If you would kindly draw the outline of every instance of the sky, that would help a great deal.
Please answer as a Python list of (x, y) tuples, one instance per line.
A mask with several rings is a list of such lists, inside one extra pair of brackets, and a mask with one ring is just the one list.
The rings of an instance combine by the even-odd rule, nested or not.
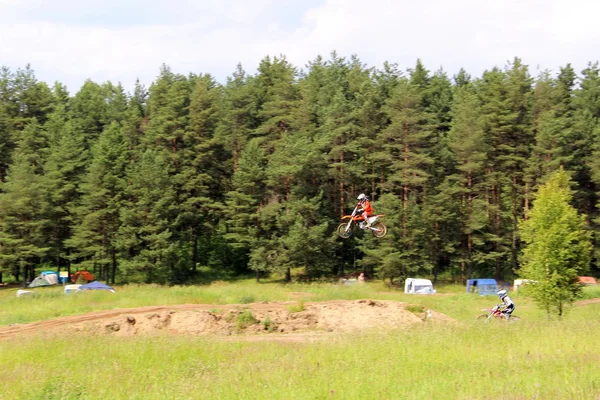
[(546, 68), (554, 74), (570, 62), (578, 73), (590, 63), (600, 60), (600, 25), (596, 22), (600, 11), (600, 2), (594, 0), (213, 0), (0, 0), (0, 65), (15, 71), (30, 64), (38, 80), (53, 84), (56, 80), (66, 85), (72, 94), (76, 93), (85, 81), (121, 83), (130, 92), (138, 78), (147, 88), (158, 76), (161, 65), (166, 64), (174, 73), (209, 73), (222, 83), (234, 72), (238, 63), (250, 74), (255, 73), (260, 61), (267, 56), (283, 56), (300, 70), (320, 55), (328, 60), (333, 50), (343, 57), (355, 55), (369, 67), (382, 68), (385, 62), (396, 63), (402, 71), (413, 68), (418, 58), (432, 72), (442, 68), (451, 77), (463, 68), (475, 78), (493, 67), (503, 68), (515, 57), (521, 58), (534, 76)]

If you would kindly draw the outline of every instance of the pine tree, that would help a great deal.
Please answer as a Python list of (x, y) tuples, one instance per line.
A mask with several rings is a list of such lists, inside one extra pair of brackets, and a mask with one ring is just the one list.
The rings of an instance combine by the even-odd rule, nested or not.
[(18, 281), (21, 272), (24, 286), (28, 280), (33, 280), (35, 267), (45, 256), (48, 250), (44, 229), (49, 223), (44, 211), (46, 208), (46, 192), (42, 184), (41, 169), (35, 158), (35, 148), (30, 147), (35, 131), (26, 129), (22, 138), (14, 154), (14, 159), (7, 172), (6, 181), (1, 184), (0, 203), (0, 219), (1, 223), (0, 236), (0, 271), (12, 273)]
[[(74, 129), (71, 123), (63, 121), (63, 125), (59, 132), (54, 134), (49, 146), (49, 153), (44, 168), (43, 185), (48, 194), (48, 207), (45, 211), (49, 219), (54, 222), (48, 228), (47, 235), (50, 248), (49, 255), (57, 268), (66, 267), (70, 274), (69, 255), (65, 243), (73, 234), (74, 217), (80, 198), (80, 186), (88, 161), (88, 152), (85, 148), (83, 135)], [(57, 122), (52, 115), (46, 125), (47, 127), (51, 122), (54, 129)]]
[(410, 255), (414, 256), (413, 249), (404, 247), (408, 242), (407, 236), (403, 231), (402, 220), (404, 216), (402, 212), (403, 202), (399, 196), (391, 193), (384, 193), (379, 200), (373, 203), (374, 208), (380, 213), (385, 214), (385, 223), (388, 228), (387, 234), (384, 238), (380, 239), (366, 237), (360, 238), (363, 242), (360, 248), (364, 256), (357, 262), (363, 269), (371, 271), (384, 280), (389, 279), (391, 285), (397, 277), (400, 281), (412, 274), (418, 272), (420, 266), (413, 263), (407, 263), (406, 260)]
[[(584, 158), (585, 165), (580, 170), (589, 174), (590, 181), (586, 183), (587, 175), (579, 174), (582, 182), (578, 185), (581, 200), (577, 202), (581, 204), (581, 209), (588, 214), (592, 228), (596, 232), (600, 232), (600, 163), (599, 159), (600, 153), (600, 71), (597, 63), (590, 63), (582, 73), (581, 87), (576, 93), (574, 101), (577, 107), (576, 116), (576, 127), (585, 132), (586, 141), (578, 143), (589, 148), (576, 148), (574, 157), (580, 156)], [(595, 238), (595, 254), (594, 261), (595, 271), (599, 270), (600, 248)]]
[(568, 138), (568, 152), (573, 156), (567, 168), (574, 173), (573, 178), (579, 189), (574, 195), (575, 207), (593, 218), (598, 215), (594, 208), (599, 198), (596, 193), (597, 189), (591, 178), (590, 164), (595, 163), (594, 150), (599, 149), (600, 127), (600, 68), (597, 62), (583, 69), (579, 89), (575, 91), (573, 101), (575, 109), (573, 116), (573, 127)]
[(319, 195), (311, 199), (293, 199), (283, 202), (278, 209), (279, 213), (277, 220), (277, 230), (265, 244), (275, 257), (275, 261), (270, 267), (270, 272), (284, 273), (288, 282), (291, 278), (291, 269), (303, 269), (305, 275), (312, 278), (330, 275), (332, 270), (333, 237), (328, 234), (329, 224), (321, 218), (320, 210), (324, 209), (321, 203), (322, 199)]
[(447, 152), (448, 135), (452, 117), (451, 110), (453, 99), (453, 89), (449, 78), (443, 70), (439, 69), (430, 79), (423, 95), (423, 107), (430, 117), (429, 122), (433, 132), (431, 140), (431, 147), (429, 151), (432, 162), (428, 169), (431, 178), (424, 188), (422, 199), (422, 210), (423, 222), (427, 228), (425, 234), (429, 239), (422, 243), (423, 253), (427, 255), (428, 262), (434, 263), (433, 273), (435, 280), (440, 272), (449, 266), (448, 246), (455, 240), (448, 228), (452, 223), (451, 218), (452, 214), (445, 209), (446, 204), (439, 196), (439, 188), (445, 177), (452, 173), (452, 166)]
[(74, 128), (83, 133), (86, 140), (86, 148), (91, 148), (100, 135), (107, 123), (106, 110), (107, 112), (107, 101), (104, 88), (90, 80), (87, 80), (71, 100), (69, 106), (69, 112)]
[(508, 127), (503, 136), (502, 145), (505, 150), (500, 156), (500, 167), (504, 172), (510, 182), (508, 186), (510, 195), (509, 218), (511, 222), (510, 231), (510, 247), (511, 251), (510, 264), (513, 271), (518, 268), (518, 255), (519, 251), (518, 232), (518, 221), (523, 215), (523, 208), (525, 188), (523, 168), (530, 154), (530, 149), (533, 138), (531, 127), (531, 111), (532, 79), (529, 74), (527, 66), (522, 64), (520, 58), (515, 58), (506, 72), (506, 92), (511, 112)]
[(485, 169), (487, 156), (490, 149), (485, 136), (480, 101), (470, 85), (464, 85), (457, 89), (452, 111), (453, 116), (451, 128), (448, 137), (448, 145), (456, 170), (454, 174), (448, 176), (445, 185), (443, 186), (447, 207), (451, 207), (457, 214), (460, 236), (457, 261), (462, 266), (461, 271), (464, 278), (471, 278), (474, 270), (478, 270), (477, 266), (485, 262), (486, 252), (483, 246), (486, 239), (484, 234), (487, 221), (485, 210)]
[(65, 243), (70, 249), (72, 263), (79, 267), (96, 270), (108, 282), (115, 283), (117, 268), (116, 235), (120, 225), (119, 214), (123, 204), (123, 199), (126, 182), (124, 178), (128, 159), (127, 146), (123, 136), (122, 129), (117, 123), (113, 123), (104, 130), (92, 149), (92, 161), (82, 182), (81, 187), (82, 196), (80, 205), (77, 209), (73, 236)]
[(126, 110), (122, 124), (123, 126), (125, 138), (128, 144), (128, 149), (134, 153), (138, 151), (143, 141), (144, 130), (145, 130), (147, 123), (147, 105), (148, 93), (144, 86), (138, 81), (136, 82), (133, 94), (129, 96)]
[[(432, 132), (429, 122), (429, 116), (422, 107), (422, 94), (417, 87), (404, 78), (401, 80), (385, 108), (391, 122), (389, 126), (382, 132), (383, 147), (387, 149), (390, 159), (389, 175), (384, 189), (398, 195), (402, 201), (402, 209), (406, 209), (412, 193), (417, 199), (430, 177), (428, 170), (432, 162), (429, 152), (431, 145), (430, 141)], [(407, 229), (406, 224), (402, 223), (405, 235)]]
[(246, 74), (241, 65), (238, 64), (236, 71), (228, 78), (224, 90), (222, 117), (217, 128), (216, 137), (218, 141), (231, 155), (231, 167), (232, 173), (236, 172), (238, 168), (241, 154), (251, 136), (251, 132), (258, 126), (257, 117), (257, 100), (251, 90), (250, 84), (251, 80)]
[(190, 82), (185, 76), (173, 73), (167, 66), (163, 66), (157, 79), (151, 86), (149, 90), (148, 109), (149, 121), (145, 136), (145, 148), (161, 150), (164, 154), (170, 174), (176, 175), (181, 167), (182, 159), (180, 152), (184, 146), (184, 137), (188, 124), (191, 87)]
[(191, 256), (189, 260), (188, 270), (195, 271), (198, 260), (198, 242), (201, 238), (206, 242), (210, 241), (213, 230), (219, 219), (226, 189), (226, 183), (228, 171), (223, 165), (228, 161), (222, 146), (218, 144), (215, 138), (216, 127), (219, 119), (221, 91), (210, 75), (195, 77), (195, 84), (191, 94), (189, 109), (189, 123), (183, 137), (183, 145), (181, 151), (181, 167), (174, 177), (174, 182), (179, 189), (178, 200), (180, 204), (177, 223), (183, 241), (187, 242), (186, 247), (191, 248)]
[(253, 81), (253, 87), (256, 92), (259, 126), (255, 130), (254, 135), (262, 138), (262, 145), (268, 153), (272, 152), (273, 144), (277, 142), (285, 132), (289, 130), (294, 123), (293, 116), (298, 104), (299, 95), (295, 83), (297, 75), (296, 69), (283, 57), (271, 59), (267, 57), (260, 62), (257, 75)]
[(486, 182), (488, 186), (487, 205), (489, 232), (487, 240), (489, 244), (488, 257), (490, 270), (498, 279), (517, 267), (518, 244), (516, 223), (523, 214), (524, 195), (525, 189), (522, 167), (529, 156), (529, 148), (533, 140), (529, 126), (530, 115), (529, 100), (531, 93), (531, 79), (526, 66), (517, 58), (503, 71), (497, 68), (484, 72), (482, 79), (475, 83), (481, 100), (485, 134), (488, 138), (491, 149), (486, 166)]
[(156, 150), (147, 150), (136, 163), (132, 164), (128, 169), (127, 176), (128, 185), (125, 190), (126, 201), (120, 211), (120, 224), (116, 238), (115, 246), (120, 250), (121, 258), (120, 268), (126, 276), (134, 277), (142, 274), (146, 283), (155, 282), (178, 282), (178, 270), (175, 259), (175, 247), (171, 238), (173, 225), (172, 220), (176, 214), (175, 201), (175, 191), (162, 156)]
[(108, 124), (115, 122), (121, 123), (125, 119), (127, 112), (128, 100), (123, 87), (121, 84), (115, 85), (110, 82), (106, 82), (102, 87), (104, 91), (107, 105), (106, 110), (105, 123)]
[(262, 205), (266, 188), (265, 181), (266, 158), (264, 152), (259, 145), (259, 139), (249, 141), (241, 155), (238, 168), (232, 177), (232, 190), (227, 193), (226, 206), (226, 238), (236, 250), (244, 254), (253, 254), (255, 261), (250, 263), (250, 267), (256, 272), (258, 278), (260, 271), (267, 271), (264, 260), (259, 257), (261, 245), (260, 238), (261, 225), (258, 217), (259, 209)]
[(53, 111), (54, 101), (51, 91), (46, 83), (37, 81), (34, 72), (28, 64), (24, 69), (18, 69), (13, 77), (12, 86), (12, 99), (15, 103), (17, 112), (17, 116), (14, 122), (18, 131), (34, 120), (39, 124), (43, 124), (46, 120), (48, 115)]
[(357, 192), (364, 191), (369, 181), (364, 179), (366, 171), (365, 156), (369, 150), (369, 137), (360, 117), (361, 103), (366, 99), (361, 91), (366, 90), (367, 82), (370, 78), (370, 71), (366, 70), (360, 61), (354, 57), (349, 62), (333, 53), (332, 58), (327, 64), (324, 85), (319, 96), (319, 103), (322, 108), (319, 120), (319, 134), (315, 139), (315, 150), (326, 156), (318, 165), (328, 169), (327, 173), (329, 180), (333, 177), (333, 181), (325, 191), (335, 197), (335, 207), (339, 217), (345, 213), (344, 209), (349, 198), (354, 198)]
[(548, 176), (559, 169), (560, 165), (565, 165), (570, 162), (570, 157), (565, 148), (567, 133), (570, 128), (570, 117), (572, 113), (569, 106), (571, 97), (567, 95), (572, 89), (572, 79), (569, 84), (565, 84), (565, 74), (561, 74), (557, 80), (552, 79), (548, 71), (544, 71), (538, 78), (535, 84), (534, 91), (532, 115), (532, 128), (535, 138), (525, 172), (526, 175), (524, 179), (526, 185), (524, 210), (528, 211), (533, 191), (537, 190), (538, 184), (544, 183)]

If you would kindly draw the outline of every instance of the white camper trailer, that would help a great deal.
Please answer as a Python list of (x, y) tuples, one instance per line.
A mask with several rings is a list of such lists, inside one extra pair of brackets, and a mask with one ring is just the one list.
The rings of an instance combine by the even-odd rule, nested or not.
[(433, 288), (431, 281), (427, 279), (413, 278), (406, 278), (405, 284), (404, 293), (417, 294), (434, 294), (437, 292)]

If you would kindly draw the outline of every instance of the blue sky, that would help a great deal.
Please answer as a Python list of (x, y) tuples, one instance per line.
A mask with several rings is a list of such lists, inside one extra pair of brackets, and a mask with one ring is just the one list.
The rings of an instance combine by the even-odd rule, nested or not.
[(451, 77), (462, 67), (475, 76), (495, 66), (502, 67), (516, 56), (520, 57), (534, 75), (546, 68), (554, 72), (570, 62), (579, 73), (589, 62), (600, 60), (600, 25), (596, 20), (600, 12), (600, 2), (589, 0), (292, 0), (172, 0), (168, 1), (148, 0), (0, 0), (0, 64), (15, 70), (30, 63), (39, 80), (51, 83), (58, 81), (67, 85), (71, 93), (76, 93), (85, 80), (121, 82), (129, 91), (138, 77), (147, 87), (155, 79), (163, 62), (177, 73), (210, 73), (223, 83), (240, 62), (248, 73), (254, 73), (261, 58), (282, 55), (300, 69), (320, 55), (327, 58), (334, 49), (341, 56), (356, 55), (369, 66), (380, 68), (385, 61), (397, 63), (401, 71), (413, 67), (418, 57), (432, 72), (442, 67)]

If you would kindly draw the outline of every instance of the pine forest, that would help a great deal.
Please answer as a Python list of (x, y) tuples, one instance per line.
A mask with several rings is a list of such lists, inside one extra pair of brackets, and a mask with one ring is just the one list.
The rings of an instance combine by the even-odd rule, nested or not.
[[(0, 280), (31, 281), (41, 268), (73, 272), (85, 268), (109, 283), (139, 282), (177, 284), (200, 282), (206, 274), (222, 277), (280, 277), (283, 281), (334, 279), (362, 270), (371, 278), (395, 282), (417, 276), (460, 281), (470, 277), (491, 277), (507, 281), (519, 275), (523, 246), (518, 229), (533, 205), (538, 189), (553, 172), (563, 168), (571, 179), (573, 207), (583, 216), (592, 238), (600, 229), (600, 67), (595, 61), (579, 72), (569, 64), (556, 71), (533, 71), (518, 58), (474, 76), (463, 70), (450, 77), (442, 68), (434, 72), (418, 60), (407, 71), (387, 62), (381, 68), (367, 66), (357, 56), (341, 57), (334, 52), (327, 58), (319, 57), (298, 68), (284, 57), (264, 57), (252, 75), (238, 65), (224, 83), (205, 73), (180, 74), (163, 65), (148, 88), (138, 82), (130, 92), (120, 83), (87, 81), (73, 94), (62, 84), (37, 81), (33, 67), (0, 70)], [(344, 240), (335, 233), (342, 216), (351, 213), (358, 195), (365, 192), (389, 229), (381, 240), (363, 231)], [(590, 274), (600, 273), (600, 244), (592, 239)]]

